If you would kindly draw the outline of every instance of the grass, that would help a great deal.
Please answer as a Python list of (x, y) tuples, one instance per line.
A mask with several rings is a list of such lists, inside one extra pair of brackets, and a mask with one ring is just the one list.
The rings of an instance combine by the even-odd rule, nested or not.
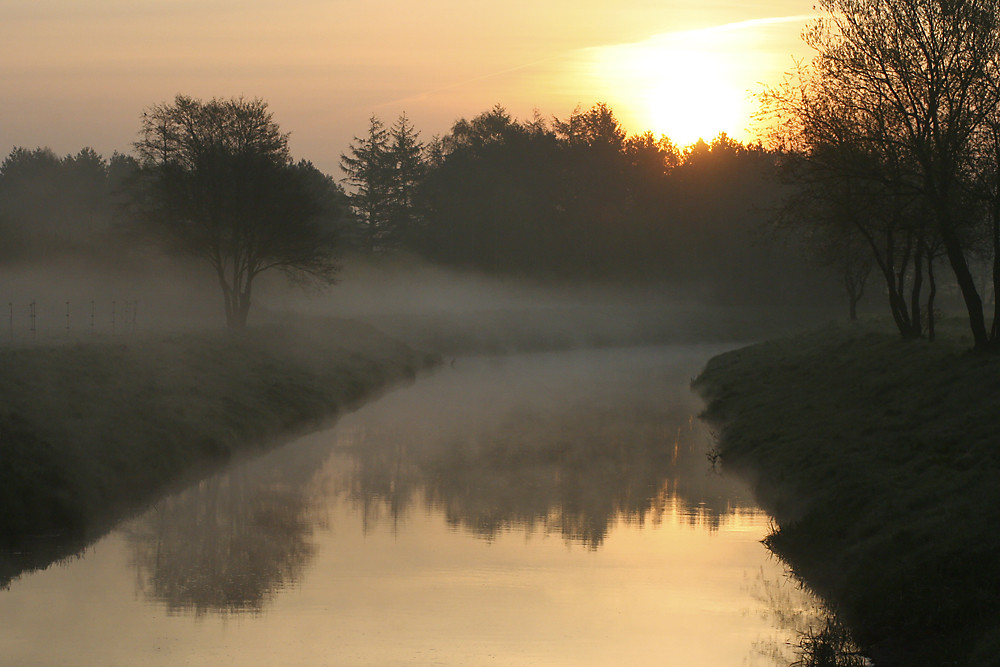
[[(407, 379), (438, 361), (434, 357), (418, 352), (360, 323), (330, 320), (317, 326), (225, 333), (150, 336), (129, 341), (0, 348), (0, 545), (11, 552), (50, 533), (87, 539), (127, 513), (148, 504), (173, 483), (202, 474), (235, 456), (257, 452), (296, 432), (312, 427), (397, 381)], [(12, 574), (0, 572), (0, 583)]]
[(693, 384), (708, 402), (705, 417), (719, 429), (719, 453), (724, 466), (747, 477), (780, 526), (767, 540), (768, 546), (788, 561), (799, 576), (833, 606), (878, 665), (1000, 665), (1000, 483), (1000, 358), (969, 353), (969, 341), (952, 332), (937, 342), (901, 341), (889, 330), (869, 325), (856, 327), (834, 327), (741, 349), (713, 358)]

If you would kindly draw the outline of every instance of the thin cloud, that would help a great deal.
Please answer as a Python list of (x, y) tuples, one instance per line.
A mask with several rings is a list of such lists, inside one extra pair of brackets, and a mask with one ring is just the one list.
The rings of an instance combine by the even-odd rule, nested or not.
[(393, 106), (413, 102), (422, 102), (435, 95), (454, 90), (473, 84), (556, 61), (578, 57), (598, 50), (620, 48), (672, 40), (689, 39), (701, 36), (732, 32), (738, 32), (790, 23), (803, 23), (817, 17), (813, 14), (800, 14), (796, 15), (758, 18), (688, 30), (659, 33), (640, 41), (608, 44), (571, 50), (533, 61), (517, 65), (421, 92), (409, 96), (380, 103), (376, 108)]
[(640, 41), (608, 44), (581, 49), (580, 51), (589, 52), (600, 49), (624, 48), (647, 44), (676, 40), (684, 40), (718, 34), (748, 31), (756, 28), (760, 28), (791, 23), (803, 23), (816, 18), (816, 15), (805, 14), (787, 16), (759, 18), (687, 30), (658, 33)]
[(465, 86), (534, 67), (546, 63), (562, 59), (575, 52), (571, 51), (536, 60), (489, 73), (418, 93), (410, 96), (389, 101), (376, 105), (380, 107), (393, 106), (408, 102), (428, 100), (429, 96), (461, 88)]

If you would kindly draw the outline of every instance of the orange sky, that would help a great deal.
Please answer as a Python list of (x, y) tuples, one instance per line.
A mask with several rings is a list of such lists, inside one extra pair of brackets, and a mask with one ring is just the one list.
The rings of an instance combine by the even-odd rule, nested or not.
[(182, 93), (202, 98), (242, 95), (267, 99), (281, 128), (292, 132), (293, 153), (336, 175), (337, 161), (353, 136), (363, 133), (373, 112), (389, 122), (405, 110), (426, 138), (447, 131), (455, 118), (470, 117), (500, 102), (521, 119), (537, 108), (545, 116), (567, 117), (575, 106), (607, 101), (631, 133), (653, 128), (683, 144), (723, 130), (744, 139), (753, 107), (747, 93), (763, 82), (776, 82), (797, 58), (809, 56), (798, 35), (812, 11), (812, 0), (715, 1), (625, 0), (621, 2), (512, 0), (493, 4), (435, 0), (421, 2), (314, 0), (5, 0), (0, 17), (0, 150), (4, 155), (13, 147), (46, 145), (63, 155), (89, 144), (103, 154), (129, 150), (143, 108)]

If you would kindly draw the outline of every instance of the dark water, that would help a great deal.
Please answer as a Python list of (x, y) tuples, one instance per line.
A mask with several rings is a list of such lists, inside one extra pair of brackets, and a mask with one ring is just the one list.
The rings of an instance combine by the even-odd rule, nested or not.
[(786, 644), (816, 618), (814, 602), (787, 580), (784, 569), (760, 544), (769, 522), (740, 483), (712, 472), (707, 455), (713, 439), (696, 417), (700, 404), (687, 385), (716, 347), (683, 346), (538, 354), (494, 359), (464, 358), (407, 388), (395, 391), (319, 432), (195, 485), (124, 525), (77, 557), (16, 580), (0, 596), (0, 663), (22, 665), (720, 665), (787, 665), (795, 657)]

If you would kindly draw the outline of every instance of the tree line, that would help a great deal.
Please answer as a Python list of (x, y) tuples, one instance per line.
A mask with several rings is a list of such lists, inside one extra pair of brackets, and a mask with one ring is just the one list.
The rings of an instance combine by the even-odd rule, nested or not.
[(364, 248), (374, 253), (403, 249), (439, 263), (496, 273), (548, 278), (654, 280), (678, 278), (713, 283), (735, 259), (751, 272), (767, 273), (767, 266), (749, 246), (749, 236), (773, 210), (782, 190), (772, 176), (775, 156), (759, 146), (746, 146), (723, 135), (681, 150), (666, 138), (647, 133), (628, 137), (609, 107), (600, 103), (585, 111), (577, 110), (568, 118), (516, 120), (501, 106), (455, 123), (450, 132), (424, 143), (404, 114), (390, 127), (372, 116), (367, 134), (355, 140), (342, 158), (351, 202), (363, 230)]
[(26, 149), (17, 147), (0, 164), (0, 231), (3, 241), (0, 245), (0, 260), (85, 251), (99, 253), (113, 233), (112, 222), (117, 208), (123, 201), (123, 185), (136, 168), (135, 159), (116, 152), (108, 161), (88, 147), (75, 154), (60, 157), (47, 148)]
[(100, 253), (100, 248), (147, 240), (168, 251), (198, 258), (211, 267), (223, 299), (228, 326), (246, 325), (256, 279), (266, 271), (279, 271), (296, 281), (334, 282), (344, 253), (371, 255), (410, 253), (439, 264), (502, 275), (564, 281), (670, 283), (734, 302), (774, 302), (805, 281), (794, 252), (772, 242), (757, 243), (758, 231), (783, 196), (783, 186), (772, 176), (780, 154), (758, 145), (745, 145), (724, 135), (683, 149), (650, 133), (627, 136), (610, 108), (602, 104), (560, 118), (516, 120), (501, 106), (456, 122), (448, 133), (424, 141), (405, 113), (389, 126), (375, 116), (341, 156), (342, 183), (290, 154), (287, 138), (263, 100), (241, 98), (202, 100), (180, 96), (144, 110), (133, 153), (104, 159), (89, 148), (61, 159), (46, 149), (15, 148), (0, 167), (0, 224), (8, 256), (51, 255), (58, 251)]
[[(788, 292), (814, 289), (820, 264), (837, 272), (853, 314), (872, 277), (877, 275), (891, 317), (903, 337), (934, 336), (938, 295), (945, 284), (962, 298), (976, 349), (1000, 350), (1000, 115), (1000, 6), (990, 0), (820, 0), (825, 15), (804, 32), (818, 56), (764, 96), (761, 117), (771, 129), (767, 144), (745, 145), (723, 135), (682, 149), (649, 133), (629, 136), (603, 103), (560, 118), (515, 119), (501, 106), (455, 122), (448, 133), (424, 141), (405, 114), (388, 126), (375, 116), (342, 155), (343, 184), (289, 154), (287, 139), (262, 100), (178, 98), (145, 110), (133, 154), (104, 159), (89, 149), (61, 158), (46, 149), (15, 148), (0, 166), (0, 258), (96, 249), (138, 231), (166, 248), (201, 258), (215, 271), (230, 327), (245, 325), (255, 279), (264, 271), (281, 271), (294, 280), (332, 282), (344, 251), (375, 255), (405, 251), (438, 263), (501, 275), (576, 281), (634, 281), (673, 285), (745, 304), (787, 300)], [(759, 231), (772, 221), (813, 252), (805, 259)], [(993, 301), (992, 322), (983, 309)]]

